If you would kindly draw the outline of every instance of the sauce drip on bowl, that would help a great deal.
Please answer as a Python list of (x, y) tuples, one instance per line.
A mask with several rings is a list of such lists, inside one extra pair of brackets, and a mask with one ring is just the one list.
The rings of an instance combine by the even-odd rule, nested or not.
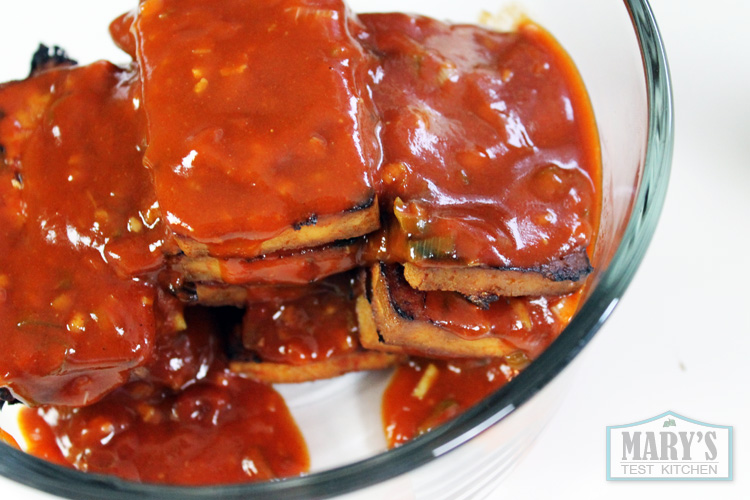
[(204, 308), (191, 308), (187, 315), (188, 329), (170, 338), (164, 337), (156, 349), (156, 356), (138, 380), (116, 390), (95, 404), (80, 408), (45, 406), (36, 409), (24, 408), (21, 415), (27, 429), (37, 428), (30, 452), (59, 463), (69, 463), (79, 470), (115, 475), (123, 478), (145, 482), (193, 485), (204, 484), (222, 484), (273, 479), (301, 474), (309, 468), (309, 460), (305, 444), (281, 396), (268, 385), (242, 378), (228, 370), (218, 345), (221, 336), (215, 312)]
[(517, 375), (524, 362), (523, 357), (509, 361), (502, 358), (491, 360), (433, 360), (414, 358), (408, 363), (398, 367), (384, 395), (382, 411), (386, 437), (389, 447), (396, 447), (426, 432), (455, 417), (494, 391), (500, 388)]

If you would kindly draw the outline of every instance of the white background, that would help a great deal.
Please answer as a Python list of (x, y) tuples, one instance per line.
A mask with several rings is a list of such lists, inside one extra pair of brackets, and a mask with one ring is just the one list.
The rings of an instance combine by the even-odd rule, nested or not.
[[(576, 379), (561, 408), (513, 474), (492, 497), (500, 499), (573, 498), (595, 499), (708, 498), (735, 499), (750, 498), (750, 430), (750, 286), (745, 282), (750, 251), (750, 2), (743, 0), (716, 0), (707, 3), (694, 0), (651, 0), (667, 48), (675, 91), (676, 139), (671, 183), (661, 222), (642, 267), (614, 315), (586, 349), (577, 364)], [(669, 410), (702, 422), (734, 426), (734, 482), (606, 482), (605, 477), (605, 427), (643, 420)], [(0, 43), (1, 80), (24, 77), (28, 56), (36, 47), (12, 45)], [(2, 499), (50, 499), (0, 477)], [(124, 60), (110, 45), (92, 46), (67, 46), (71, 53), (85, 59), (85, 54)], [(3, 31), (21, 22), (24, 30), (36, 29), (33, 20), (12, 18), (15, 2), (0, 0)], [(112, 17), (104, 2), (85, 2), (103, 6), (81, 12), (81, 23), (96, 23), (103, 28)], [(44, 21), (43, 33), (48, 44), (63, 38), (55, 34), (71, 28)], [(67, 2), (49, 2), (57, 8), (66, 8)]]
[[(652, 244), (639, 271), (613, 316), (584, 351), (571, 391), (559, 411), (511, 477), (501, 487), (495, 498), (532, 499), (542, 498), (641, 499), (750, 499), (750, 287), (744, 283), (744, 261), (750, 254), (750, 2), (742, 0), (695, 1), (650, 0), (669, 56), (675, 98), (676, 138), (671, 180), (664, 211)], [(734, 426), (734, 482), (606, 482), (606, 426), (624, 424), (647, 419), (668, 410), (704, 422)]]

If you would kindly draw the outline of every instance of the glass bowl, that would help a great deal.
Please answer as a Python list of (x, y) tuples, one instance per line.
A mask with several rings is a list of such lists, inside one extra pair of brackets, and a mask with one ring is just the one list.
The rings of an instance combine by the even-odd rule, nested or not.
[[(50, 464), (0, 443), (0, 475), (54, 495), (79, 499), (114, 499), (283, 498), (324, 498), (344, 495), (359, 498), (480, 498), (492, 492), (515, 464), (554, 412), (565, 391), (571, 372), (569, 365), (611, 314), (640, 264), (655, 229), (666, 192), (673, 145), (672, 97), (666, 55), (651, 9), (645, 0), (614, 2), (526, 0), (518, 4), (525, 14), (549, 30), (573, 56), (589, 92), (599, 128), (604, 171), (602, 220), (594, 257), (595, 273), (591, 276), (583, 305), (559, 338), (517, 378), (454, 420), (398, 448), (386, 452), (380, 421), (380, 398), (388, 374), (354, 374), (334, 380), (280, 388), (309, 443), (313, 471), (307, 476), (266, 483), (209, 487), (173, 487), (134, 483), (104, 476), (86, 474)], [(350, 5), (355, 12), (402, 10), (459, 22), (476, 22), (481, 11), (498, 12), (504, 5), (488, 0), (453, 2), (351, 0)], [(135, 0), (121, 3), (124, 10), (135, 5)], [(52, 41), (65, 47), (65, 40)]]

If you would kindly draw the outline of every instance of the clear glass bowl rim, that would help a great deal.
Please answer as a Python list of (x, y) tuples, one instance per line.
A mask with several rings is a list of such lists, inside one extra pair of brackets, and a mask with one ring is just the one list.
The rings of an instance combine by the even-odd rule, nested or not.
[(665, 50), (648, 0), (624, 0), (634, 26), (644, 65), (648, 103), (647, 149), (642, 177), (622, 241), (594, 291), (561, 336), (533, 363), (513, 381), (456, 419), (400, 447), (352, 464), (306, 476), (265, 483), (202, 487), (182, 487), (135, 483), (108, 476), (88, 474), (54, 465), (0, 443), (0, 474), (21, 483), (58, 496), (79, 499), (175, 499), (324, 498), (350, 493), (404, 474), (449, 452), (501, 421), (540, 390), (570, 363), (595, 334), (613, 311), (639, 266), (654, 233), (666, 194), (673, 149), (673, 109), (671, 84)]

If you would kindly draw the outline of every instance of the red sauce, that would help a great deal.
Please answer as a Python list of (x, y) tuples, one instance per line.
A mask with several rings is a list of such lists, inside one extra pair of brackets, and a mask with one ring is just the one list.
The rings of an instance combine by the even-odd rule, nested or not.
[(65, 458), (57, 443), (55, 434), (50, 426), (45, 421), (37, 410), (26, 407), (21, 409), (18, 420), (19, 428), (23, 436), (26, 446), (26, 452), (37, 457), (65, 467), (73, 467)]
[(385, 243), (376, 239), (379, 259), (436, 263), (526, 267), (547, 263), (589, 245), (598, 216), (596, 211), (599, 162), (598, 140), (587, 95), (569, 59), (551, 37), (534, 25), (523, 25), (515, 33), (498, 33), (471, 26), (452, 26), (424, 17), (395, 14), (371, 14), (359, 16), (366, 28), (361, 39), (378, 56), (380, 64), (374, 73), (373, 99), (383, 122), (382, 140), (384, 159), (375, 177), (387, 217)]
[(144, 83), (144, 108), (148, 117), (149, 145), (144, 159), (152, 170), (158, 199), (171, 229), (179, 235), (207, 245), (213, 255), (253, 255), (259, 243), (313, 217), (334, 216), (370, 201), (374, 195), (370, 174), (379, 157), (373, 109), (364, 85), (369, 58), (350, 33), (358, 28), (341, 0), (286, 0), (270, 2), (222, 1), (220, 10), (202, 0), (143, 1), (134, 28)]
[[(547, 34), (530, 24), (509, 35), (398, 14), (352, 15), (340, 0), (221, 0), (143, 0), (136, 14), (120, 17), (111, 27), (113, 37), (137, 62), (124, 69), (102, 61), (86, 67), (47, 69), (24, 81), (0, 85), (0, 334), (5, 355), (0, 358), (0, 386), (37, 409), (24, 409), (22, 424), (32, 454), (82, 470), (156, 483), (208, 484), (275, 479), (305, 473), (309, 465), (306, 447), (281, 397), (272, 388), (228, 372), (224, 342), (233, 330), (204, 309), (182, 307), (176, 298), (181, 278), (171, 264), (184, 259), (173, 238), (188, 252), (209, 253), (224, 283), (302, 283), (374, 261), (531, 268), (590, 245), (598, 217), (599, 153), (590, 106), (572, 64)], [(400, 292), (423, 304), (420, 317), (468, 339), (499, 334), (521, 350), (508, 359), (455, 361), (414, 360), (399, 368), (384, 398), (383, 413), (390, 447), (397, 445), (457, 415), (509, 380), (557, 336), (570, 317), (579, 296), (504, 299), (482, 310), (451, 291), (421, 293), (407, 287)], [(243, 347), (253, 356), (278, 363), (303, 364), (359, 349), (351, 294), (270, 287), (248, 289)], [(284, 232), (353, 211), (376, 202), (383, 212), (381, 231), (368, 235), (368, 252), (353, 244), (345, 253), (324, 245), (369, 231), (355, 225), (316, 249), (290, 246), (272, 255), (262, 255), (262, 244)]]
[(0, 429), (0, 442), (1, 442), (5, 443), (14, 448), (19, 450), (21, 449), (20, 447), (14, 438), (8, 433)]
[(228, 371), (225, 360), (216, 353), (220, 336), (209, 312), (204, 309), (190, 309), (187, 317), (189, 328), (174, 338), (164, 339), (156, 350), (156, 358), (149, 367), (149, 374), (115, 391), (97, 403), (81, 408), (45, 407), (23, 410), (21, 420), (27, 429), (34, 428), (30, 452), (59, 463), (70, 463), (78, 470), (115, 475), (123, 478), (145, 482), (193, 485), (204, 484), (222, 484), (273, 479), (301, 474), (309, 468), (309, 460), (304, 442), (282, 398), (269, 386), (243, 378)]
[(136, 53), (136, 41), (131, 29), (137, 13), (137, 9), (123, 14), (110, 23), (109, 29), (110, 35), (115, 45), (125, 52), (135, 60), (137, 56)]
[(575, 309), (579, 297), (569, 295), (558, 297), (522, 297), (500, 298), (486, 309), (479, 308), (450, 292), (429, 292), (427, 296), (425, 309), (436, 324), (448, 329), (460, 337), (468, 340), (490, 336), (501, 338), (525, 353), (532, 359), (537, 358), (561, 332), (568, 320), (561, 311)]
[(256, 357), (266, 361), (296, 365), (319, 361), (358, 350), (360, 346), (358, 338), (358, 326), (351, 289), (342, 279), (336, 288), (321, 286), (314, 288), (301, 297), (291, 300), (277, 299), (265, 302), (254, 303), (247, 306), (243, 327), (242, 342), (245, 348)]
[(307, 249), (291, 252), (280, 252), (255, 259), (220, 259), (218, 264), (222, 282), (229, 284), (265, 283), (270, 284), (306, 284), (328, 276), (345, 272), (354, 268), (361, 264), (364, 241), (356, 240), (315, 248)]
[(501, 387), (518, 373), (518, 369), (511, 367), (505, 359), (487, 360), (430, 360), (414, 358), (407, 363), (398, 367), (387, 388), (383, 397), (382, 413), (386, 437), (389, 448), (398, 446), (426, 432), (455, 417), (488, 395)]

